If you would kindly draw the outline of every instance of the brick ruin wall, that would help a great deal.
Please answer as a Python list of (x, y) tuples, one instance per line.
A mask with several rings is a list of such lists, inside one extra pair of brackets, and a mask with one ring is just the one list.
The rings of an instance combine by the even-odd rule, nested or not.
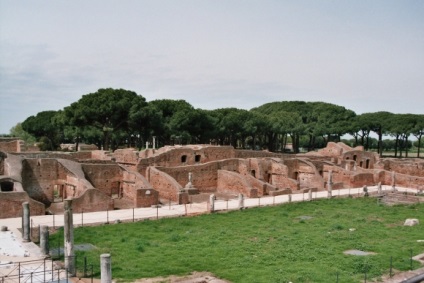
[(226, 160), (211, 162), (203, 164), (187, 166), (177, 167), (157, 167), (157, 169), (167, 174), (177, 181), (180, 186), (184, 188), (189, 181), (188, 178), (189, 173), (191, 172), (193, 181), (192, 182), (193, 187), (197, 188), (201, 192), (214, 192), (217, 186), (218, 170), (226, 170), (231, 171), (238, 172), (239, 165), (240, 161), (239, 159), (228, 159)]
[[(200, 164), (206, 163), (214, 161), (222, 160), (234, 158), (235, 154), (233, 148), (229, 146), (215, 146), (207, 147), (199, 146), (197, 147), (194, 146), (190, 147), (177, 147), (174, 149), (165, 151), (160, 154), (151, 157), (145, 158), (141, 158), (138, 162), (137, 166), (137, 170), (143, 174), (147, 167), (151, 166), (166, 167), (176, 167)], [(140, 152), (140, 156), (143, 156), (142, 152)]]
[(122, 175), (122, 196), (125, 198), (133, 201), (134, 207), (148, 207), (158, 203), (159, 195), (157, 191), (153, 189), (152, 185), (140, 174), (136, 172), (128, 171), (124, 169)]
[(22, 203), (25, 202), (29, 202), (30, 211), (30, 215), (45, 215), (45, 208), (44, 204), (30, 198), (26, 192), (8, 192), (6, 193), (0, 193), (1, 197), (0, 198), (0, 207), (8, 209), (0, 209), (0, 219), (16, 217), (22, 216), (22, 210), (23, 212)]
[(77, 197), (83, 194), (88, 187), (85, 179), (81, 179), (74, 175), (59, 162), (58, 159), (24, 159), (22, 163), (23, 164), (22, 173), (22, 185), (24, 189), (29, 195), (30, 197), (47, 205), (54, 201), (54, 196), (55, 192), (60, 191), (63, 198), (72, 197)]
[(23, 143), (19, 140), (13, 140), (5, 139), (7, 140), (1, 139), (0, 140), (0, 151), (7, 152), (21, 153), (21, 143)]
[(87, 189), (78, 197), (73, 199), (72, 203), (73, 213), (92, 212), (99, 211), (114, 210), (114, 204), (113, 200), (105, 194), (95, 189)]
[(122, 177), (122, 173), (120, 168), (118, 164), (83, 164), (82, 167), (85, 174), (86, 179), (97, 189), (109, 196), (111, 196), (114, 194), (119, 194), (120, 190)]
[(235, 172), (224, 170), (218, 170), (217, 192), (234, 194), (238, 194), (240, 193), (250, 198), (259, 196), (257, 189), (252, 187), (252, 185), (247, 181), (245, 177)]
[(421, 177), (424, 177), (424, 160), (419, 159), (403, 160), (388, 159), (384, 159), (379, 162), (375, 165), (375, 168), (382, 169), (390, 171), (394, 171), (398, 173), (403, 174)]
[(179, 202), (179, 197), (178, 193), (184, 188), (176, 180), (166, 173), (159, 170), (154, 167), (149, 167), (146, 173), (147, 179), (154, 189), (155, 188), (159, 193), (159, 197), (168, 200)]

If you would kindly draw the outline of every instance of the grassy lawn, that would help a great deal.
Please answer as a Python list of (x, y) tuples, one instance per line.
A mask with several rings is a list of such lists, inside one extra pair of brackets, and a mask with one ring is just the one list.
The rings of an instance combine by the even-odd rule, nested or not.
[[(416, 241), (420, 239), (424, 240), (424, 224), (407, 228), (402, 224), (406, 218), (417, 218), (424, 222), (424, 204), (408, 206), (399, 206), (389, 207), (377, 204), (376, 199), (371, 198), (357, 199), (346, 198), (299, 203), (292, 203), (274, 207), (258, 208), (186, 218), (178, 218), (77, 228), (74, 232), (75, 244), (92, 243), (97, 249), (77, 253), (79, 267), (84, 256), (94, 265), (95, 270), (99, 270), (99, 256), (103, 253), (110, 253), (112, 257), (112, 270), (113, 278), (123, 281), (131, 281), (137, 278), (187, 274), (193, 271), (209, 271), (221, 278), (236, 282), (336, 282), (337, 273), (340, 282), (362, 282), (366, 271), (368, 280), (389, 272), (391, 256), (393, 260), (393, 268), (397, 270), (409, 270), (411, 249), (414, 255), (424, 252), (424, 243)], [(377, 253), (375, 255), (365, 256), (343, 255), (344, 250), (355, 249)], [(63, 230), (51, 236), (51, 243), (63, 242)], [(418, 268), (420, 263), (414, 262), (413, 269)]]

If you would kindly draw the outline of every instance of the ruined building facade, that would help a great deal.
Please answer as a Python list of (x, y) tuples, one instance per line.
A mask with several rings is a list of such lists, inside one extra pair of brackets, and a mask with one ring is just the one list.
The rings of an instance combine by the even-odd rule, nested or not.
[(352, 148), (342, 143), (329, 143), (326, 148), (315, 152), (295, 155), (274, 153), (265, 151), (239, 150), (229, 146), (196, 145), (178, 146), (168, 146), (158, 149), (150, 149), (139, 151), (132, 149), (120, 149), (112, 153), (99, 150), (72, 152), (24, 152), (20, 141), (0, 141), (0, 218), (17, 217), (21, 215), (21, 205), (25, 200), (30, 203), (31, 215), (40, 215), (48, 213), (59, 213), (63, 211), (63, 199), (72, 198), (74, 212), (85, 212), (137, 207), (147, 207), (165, 202), (182, 203), (200, 200), (212, 193), (229, 198), (242, 194), (251, 198), (287, 194), (302, 193), (306, 190), (320, 191), (325, 190), (330, 171), (332, 174), (332, 189), (336, 189), (370, 186), (378, 184), (391, 185), (396, 174), (396, 186), (422, 189), (424, 185), (424, 161), (420, 159), (380, 159), (376, 153), (364, 151), (362, 147)]

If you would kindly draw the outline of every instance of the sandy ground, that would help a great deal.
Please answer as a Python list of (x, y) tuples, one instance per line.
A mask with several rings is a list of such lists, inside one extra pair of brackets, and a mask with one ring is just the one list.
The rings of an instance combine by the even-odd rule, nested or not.
[(191, 275), (178, 277), (178, 276), (161, 277), (141, 279), (134, 281), (137, 283), (163, 283), (161, 282), (168, 283), (230, 283), (230, 281), (228, 281), (216, 278), (214, 275), (208, 272), (193, 272)]

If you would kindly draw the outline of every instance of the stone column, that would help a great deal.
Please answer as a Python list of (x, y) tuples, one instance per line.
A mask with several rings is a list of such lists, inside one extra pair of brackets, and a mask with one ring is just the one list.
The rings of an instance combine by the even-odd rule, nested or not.
[(49, 233), (48, 226), (44, 225), (43, 224), (40, 228), (40, 245), (41, 251), (44, 256), (48, 256), (49, 254)]
[(101, 262), (101, 283), (111, 283), (112, 281), (111, 259), (111, 255), (109, 254), (101, 254), (100, 258)]
[(22, 203), (23, 208), (22, 225), (23, 241), (25, 242), (29, 242), (31, 241), (30, 236), (30, 212), (29, 203), (27, 202), (23, 202), (25, 203)]
[(76, 273), (75, 266), (74, 242), (73, 229), (73, 222), (72, 199), (65, 199), (64, 202), (64, 251), (65, 267), (70, 275), (74, 277)]
[(332, 198), (332, 192), (333, 186), (332, 188), (333, 183), (332, 178), (332, 170), (330, 170), (328, 174), (327, 189), (328, 194), (328, 198)]
[(216, 195), (212, 194), (210, 196), (209, 202), (210, 200), (209, 204), (210, 202), (210, 212), (214, 212), (214, 210), (215, 196)]
[(153, 149), (156, 149), (156, 136), (153, 136)]
[(309, 189), (308, 194), (308, 201), (311, 201), (312, 199), (312, 189)]
[(240, 210), (244, 209), (244, 198), (243, 194), (239, 194), (238, 197), (238, 206)]

